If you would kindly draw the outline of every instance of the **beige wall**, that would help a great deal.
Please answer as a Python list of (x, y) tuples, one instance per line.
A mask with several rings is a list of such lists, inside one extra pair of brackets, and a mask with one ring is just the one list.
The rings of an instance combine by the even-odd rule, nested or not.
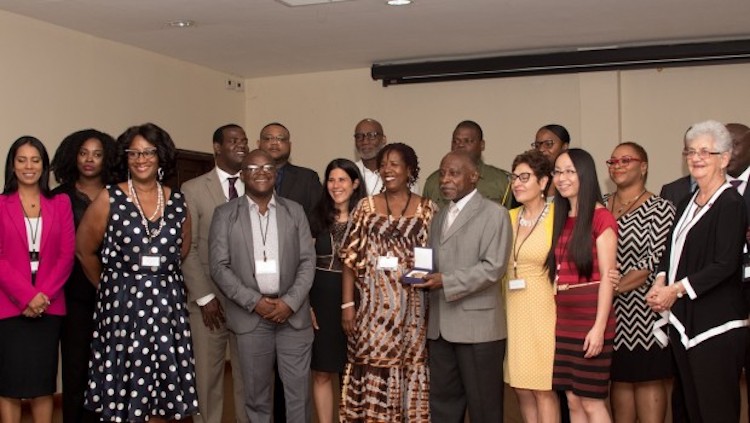
[(681, 137), (689, 123), (709, 118), (750, 123), (750, 109), (746, 106), (750, 95), (750, 65), (724, 65), (703, 67), (529, 77), (384, 87), (370, 78), (369, 69), (362, 69), (246, 80), (247, 131), (251, 139), (256, 139), (262, 124), (278, 120), (290, 128), (293, 144), (292, 161), (322, 171), (330, 159), (340, 156), (354, 157), (352, 134), (355, 123), (363, 117), (374, 117), (382, 122), (390, 141), (404, 141), (413, 146), (419, 156), (424, 178), (436, 168), (442, 155), (448, 150), (452, 130), (461, 119), (474, 119), (484, 127), (486, 143), (485, 158), (487, 162), (508, 169), (515, 155), (528, 147), (540, 125), (553, 122), (563, 124), (572, 133), (573, 145), (586, 148), (595, 156), (603, 189), (610, 190), (604, 162), (618, 141), (631, 140), (644, 144), (651, 157), (649, 188), (658, 192), (662, 184), (682, 175)]
[(245, 93), (226, 90), (224, 84), (225, 74), (205, 68), (4, 12), (0, 13), (0, 134), (0, 159), (4, 165), (8, 147), (19, 136), (28, 134), (41, 138), (52, 154), (64, 136), (78, 129), (94, 127), (116, 136), (129, 126), (152, 120), (169, 132), (180, 148), (210, 151), (212, 130), (230, 120), (242, 124), (245, 118)]
[(459, 120), (474, 119), (485, 128), (485, 161), (508, 169), (515, 154), (527, 148), (538, 126), (552, 122), (563, 124), (571, 131), (574, 146), (583, 146), (595, 154), (602, 182), (607, 188), (604, 161), (618, 140), (633, 140), (644, 144), (651, 156), (650, 188), (657, 191), (661, 185), (683, 173), (679, 152), (681, 135), (689, 124), (706, 118), (750, 123), (747, 101), (750, 97), (750, 64), (483, 80), (382, 87), (379, 81), (372, 81), (368, 68), (245, 80), (245, 93), (224, 89), (227, 74), (0, 11), (0, 56), (2, 60), (0, 83), (0, 159), (4, 160), (9, 144), (20, 135), (31, 134), (43, 139), (52, 153), (64, 135), (85, 127), (95, 127), (117, 135), (128, 126), (152, 120), (168, 130), (181, 148), (210, 151), (210, 135), (217, 126), (231, 121), (245, 126), (251, 139), (255, 139), (262, 124), (279, 120), (291, 129), (293, 144), (292, 161), (322, 171), (330, 158), (354, 156), (352, 134), (355, 123), (365, 115), (382, 121), (390, 141), (404, 141), (415, 147), (421, 162), (423, 179), (436, 168), (442, 155), (448, 150), (451, 132)]

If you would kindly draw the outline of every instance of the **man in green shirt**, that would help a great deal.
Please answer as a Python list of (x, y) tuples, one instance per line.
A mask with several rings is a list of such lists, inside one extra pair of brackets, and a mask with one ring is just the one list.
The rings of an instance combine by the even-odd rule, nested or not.
[[(483, 196), (509, 209), (513, 200), (510, 181), (510, 173), (504, 170), (485, 163), (480, 159), (485, 146), (482, 128), (474, 121), (466, 120), (459, 123), (453, 132), (451, 146), (451, 151), (466, 151), (479, 162), (479, 173), (480, 177), (477, 183), (477, 189)], [(426, 180), (423, 191), (423, 196), (430, 198), (442, 208), (450, 201), (443, 197), (439, 185), (439, 171), (435, 171)]]

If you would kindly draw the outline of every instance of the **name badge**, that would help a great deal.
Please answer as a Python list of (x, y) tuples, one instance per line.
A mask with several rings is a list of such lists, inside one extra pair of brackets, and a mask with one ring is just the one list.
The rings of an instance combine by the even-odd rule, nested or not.
[(256, 260), (255, 262), (256, 274), (273, 274), (277, 273), (277, 267), (276, 260)]
[(526, 288), (526, 284), (525, 279), (510, 279), (508, 285), (509, 290), (515, 290), (524, 289)]
[(160, 265), (160, 258), (162, 258), (158, 255), (142, 255), (140, 258), (140, 266), (143, 267), (159, 267)]
[(398, 266), (398, 258), (393, 256), (379, 256), (377, 264), (377, 269), (382, 270), (387, 270), (391, 271), (393, 270), (397, 270)]

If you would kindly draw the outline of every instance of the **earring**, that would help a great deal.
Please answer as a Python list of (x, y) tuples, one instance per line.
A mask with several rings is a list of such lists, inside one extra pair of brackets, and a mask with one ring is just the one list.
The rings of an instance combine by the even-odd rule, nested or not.
[(162, 181), (164, 176), (164, 172), (162, 167), (159, 167), (157, 171), (157, 173), (158, 181), (160, 182)]

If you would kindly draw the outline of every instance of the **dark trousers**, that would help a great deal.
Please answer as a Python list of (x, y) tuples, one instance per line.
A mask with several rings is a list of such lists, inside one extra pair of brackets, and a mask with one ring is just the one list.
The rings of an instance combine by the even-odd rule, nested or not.
[(673, 422), (707, 423), (738, 422), (740, 418), (740, 379), (745, 355), (747, 328), (738, 328), (706, 340), (688, 350), (681, 344), (677, 331), (670, 330), (670, 341), (675, 359), (676, 370), (672, 396), (672, 404)]
[(429, 340), (430, 392), (430, 409), (432, 421), (443, 423), (463, 423), (467, 407), (471, 423), (495, 423), (503, 421), (503, 394), (504, 390), (503, 373), (503, 364), (506, 346), (506, 340), (470, 344), (449, 342), (441, 337), (436, 340)]
[(88, 367), (91, 351), (91, 343), (95, 324), (93, 319), (94, 303), (79, 301), (68, 301), (67, 308), (67, 315), (63, 318), (61, 335), (62, 399), (62, 414), (64, 423), (78, 423), (99, 422), (98, 416), (94, 413), (83, 408), (84, 396), (88, 383)]

